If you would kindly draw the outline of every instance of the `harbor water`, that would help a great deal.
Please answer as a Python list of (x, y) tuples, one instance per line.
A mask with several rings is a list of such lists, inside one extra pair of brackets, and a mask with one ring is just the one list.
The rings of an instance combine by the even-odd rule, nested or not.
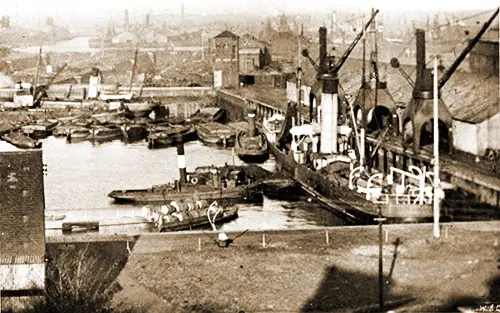
[[(140, 220), (142, 204), (116, 204), (107, 195), (111, 190), (148, 188), (155, 185), (173, 181), (179, 177), (177, 162), (177, 152), (175, 147), (155, 150), (148, 149), (145, 142), (127, 144), (117, 141), (95, 145), (89, 142), (74, 143), (70, 144), (61, 138), (49, 137), (43, 140), (43, 160), (47, 167), (47, 173), (44, 180), (46, 211), (47, 216), (65, 216), (64, 221), (100, 221), (101, 225), (106, 223), (117, 224)], [(316, 204), (308, 201), (306, 196), (303, 201), (292, 202), (271, 200), (265, 197), (263, 205), (238, 205), (240, 217), (222, 226), (222, 230), (235, 231), (248, 229), (257, 230), (303, 228), (343, 225), (343, 220)], [(210, 165), (221, 166), (225, 164), (244, 164), (228, 149), (222, 149), (206, 146), (199, 142), (185, 143), (185, 149), (187, 172), (192, 171), (199, 166)], [(51, 228), (60, 228), (62, 221), (47, 222), (47, 231), (52, 234), (61, 232), (61, 230), (51, 230)], [(272, 157), (261, 166), (268, 170), (274, 170), (275, 163)], [(145, 226), (134, 231), (147, 231)], [(117, 234), (124, 232), (118, 228)]]

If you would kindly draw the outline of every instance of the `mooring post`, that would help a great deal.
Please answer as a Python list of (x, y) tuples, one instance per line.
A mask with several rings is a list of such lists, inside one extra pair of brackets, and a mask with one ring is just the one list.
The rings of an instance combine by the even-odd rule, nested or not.
[(198, 251), (202, 250), (201, 249), (201, 239), (202, 238), (198, 237)]
[(266, 246), (266, 241), (265, 234), (263, 234), (262, 237), (262, 245), (264, 249)]
[(329, 245), (329, 235), (328, 230), (325, 230), (325, 237), (326, 245)]
[(184, 147), (183, 143), (184, 143), (182, 134), (177, 134), (174, 139), (176, 143), (177, 149), (177, 154), (179, 171), (180, 177), (179, 182), (179, 186), (185, 183), (186, 183), (186, 176), (187, 178), (186, 169), (186, 165), (184, 151)]

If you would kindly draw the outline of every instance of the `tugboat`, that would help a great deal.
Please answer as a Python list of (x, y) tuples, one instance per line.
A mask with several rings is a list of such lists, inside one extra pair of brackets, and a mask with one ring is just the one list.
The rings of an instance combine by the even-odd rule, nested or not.
[(216, 201), (224, 205), (229, 205), (237, 203), (262, 203), (263, 197), (260, 178), (268, 175), (267, 171), (257, 166), (235, 166), (227, 165), (222, 167), (208, 166), (195, 168), (195, 172), (187, 173), (185, 182), (179, 181), (174, 181), (174, 183), (153, 186), (147, 189), (125, 190), (116, 190), (109, 193), (108, 196), (118, 202), (147, 203), (154, 203), (167, 204), (171, 202), (193, 198), (197, 200)]
[(268, 143), (265, 135), (257, 130), (255, 126), (255, 118), (256, 114), (255, 109), (250, 109), (247, 114), (248, 118), (248, 131), (241, 131), (236, 135), (235, 146), (235, 152), (239, 158), (243, 161), (247, 163), (263, 163), (269, 158), (269, 154)]

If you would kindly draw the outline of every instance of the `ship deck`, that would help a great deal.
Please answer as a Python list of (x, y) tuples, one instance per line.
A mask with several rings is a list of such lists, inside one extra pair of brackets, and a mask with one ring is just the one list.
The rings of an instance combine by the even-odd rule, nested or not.
[[(475, 195), (479, 201), (498, 208), (500, 207), (500, 170), (498, 167), (498, 162), (481, 159), (478, 163), (475, 156), (467, 153), (455, 150), (452, 154), (440, 153), (441, 179), (452, 184), (455, 187)], [(287, 100), (285, 89), (266, 89), (249, 87), (229, 91), (225, 90), (221, 91), (227, 99), (233, 96), (235, 104), (239, 103), (242, 98), (257, 106), (258, 115), (270, 115), (276, 112), (284, 114), (286, 112)], [(380, 146), (379, 150), (388, 152), (388, 154), (394, 154), (402, 159), (406, 159), (411, 164), (423, 164), (427, 166), (431, 166), (432, 153), (425, 149), (421, 149), (417, 154), (413, 149), (403, 147), (401, 137), (386, 135)], [(377, 145), (377, 139), (373, 136), (367, 135), (367, 144), (373, 147)], [(304, 106), (301, 111), (304, 117), (308, 116), (308, 108)]]

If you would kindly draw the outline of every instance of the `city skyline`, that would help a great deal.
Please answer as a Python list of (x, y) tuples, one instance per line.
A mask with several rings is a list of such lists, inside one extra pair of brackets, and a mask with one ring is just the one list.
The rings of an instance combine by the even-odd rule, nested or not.
[(386, 0), (367, 1), (357, 0), (348, 1), (342, 0), (327, 2), (318, 0), (300, 1), (290, 1), (282, 0), (262, 1), (264, 0), (250, 2), (223, 0), (202, 1), (198, 0), (184, 0), (180, 3), (158, 2), (151, 0), (123, 0), (120, 4), (110, 1), (89, 0), (80, 2), (63, 2), (59, 0), (46, 0), (42, 3), (35, 0), (27, 0), (21, 5), (15, 2), (8, 2), (3, 5), (2, 15), (7, 15), (23, 17), (38, 15), (72, 15), (80, 18), (106, 16), (113, 12), (122, 11), (127, 9), (134, 15), (151, 13), (155, 14), (164, 13), (181, 16), (182, 6), (186, 15), (242, 14), (247, 13), (251, 15), (267, 15), (302, 13), (316, 13), (332, 11), (367, 11), (373, 7), (379, 9), (383, 12), (430, 11), (451, 10), (455, 11), (470, 10), (492, 10), (498, 6), (498, 2), (491, 0), (478, 0), (470, 2), (456, 2), (424, 0), (411, 3)]

